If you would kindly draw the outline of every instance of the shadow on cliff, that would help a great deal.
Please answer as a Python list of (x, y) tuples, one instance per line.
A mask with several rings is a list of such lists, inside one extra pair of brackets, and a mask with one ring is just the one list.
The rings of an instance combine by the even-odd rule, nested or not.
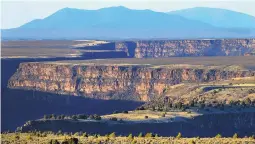
[(26, 90), (9, 89), (2, 89), (2, 98), (1, 103), (2, 116), (1, 114), (2, 122), (2, 131), (11, 130), (15, 130), (19, 126), (23, 125), (26, 121), (31, 120), (42, 118), (44, 114), (64, 114), (68, 115), (85, 113), (83, 114), (99, 114), (99, 115), (112, 113), (116, 110), (121, 111), (128, 110), (132, 110), (142, 105), (144, 103), (132, 101), (111, 100), (107, 100), (91, 99), (82, 97), (62, 95), (53, 94), (49, 93)]
[[(44, 114), (53, 114), (51, 113), (60, 114), (77, 114), (81, 113), (92, 114), (104, 114), (111, 113), (116, 110), (122, 111), (125, 110), (132, 110), (141, 105), (143, 103), (128, 101), (106, 100), (87, 99), (87, 98), (71, 96), (60, 96), (60, 95), (41, 92), (37, 92), (21, 90), (9, 89), (7, 88), (7, 84), (9, 79), (16, 71), (18, 67), (21, 62), (29, 62), (48, 61), (65, 60), (70, 58), (40, 58), (34, 59), (31, 58), (27, 59), (1, 59), (1, 122), (1, 131), (11, 130), (15, 130), (17, 126), (21, 126), (23, 124), (27, 121), (37, 119), (43, 117)], [(74, 59), (82, 59), (80, 58), (71, 58)], [(94, 56), (90, 58), (95, 58)]]

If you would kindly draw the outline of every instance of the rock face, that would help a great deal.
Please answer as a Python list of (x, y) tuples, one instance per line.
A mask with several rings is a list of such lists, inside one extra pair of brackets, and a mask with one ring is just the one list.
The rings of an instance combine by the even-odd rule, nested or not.
[(133, 42), (117, 42), (115, 46), (116, 49), (121, 50), (127, 51), (132, 53), (134, 49), (133, 47), (132, 49), (131, 43), (133, 43), (134, 47), (135, 47), (135, 53), (133, 57), (140, 58), (166, 57), (185, 56), (233, 56), (254, 55), (255, 53), (255, 39), (220, 39), (218, 40), (146, 40)]
[(95, 98), (106, 99), (120, 99), (144, 101), (149, 101), (152, 97), (161, 95), (165, 89), (172, 85), (187, 81), (192, 82), (203, 82), (226, 79), (237, 77), (254, 76), (255, 72), (246, 70), (231, 70), (216, 66), (212, 67), (198, 66), (191, 67), (184, 65), (153, 66), (143, 65), (124, 65), (126, 64), (118, 65), (114, 64), (110, 65), (81, 64), (63, 63), (55, 63), (46, 62), (42, 63), (21, 63), (17, 71), (10, 79), (8, 85), (11, 88), (31, 89), (40, 91), (44, 91), (62, 94), (79, 95)]

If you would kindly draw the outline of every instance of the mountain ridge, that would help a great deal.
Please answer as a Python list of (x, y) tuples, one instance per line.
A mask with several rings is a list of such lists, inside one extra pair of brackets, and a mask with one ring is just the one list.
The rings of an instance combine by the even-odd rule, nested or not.
[(174, 39), (183, 39), (187, 38), (191, 39), (204, 38), (235, 38), (239, 37), (243, 38), (247, 38), (255, 36), (255, 29), (245, 28), (231, 29), (214, 26), (205, 22), (184, 17), (179, 15), (160, 12), (156, 12), (151, 10), (139, 10), (131, 9), (121, 6), (116, 7), (111, 7), (94, 10), (86, 10), (74, 8), (63, 8), (43, 19), (37, 19), (27, 23), (17, 28), (11, 29), (1, 30), (3, 38), (57, 38), (64, 37), (68, 39), (77, 38), (114, 38), (127, 39), (131, 38), (146, 39), (155, 39), (159, 38)]

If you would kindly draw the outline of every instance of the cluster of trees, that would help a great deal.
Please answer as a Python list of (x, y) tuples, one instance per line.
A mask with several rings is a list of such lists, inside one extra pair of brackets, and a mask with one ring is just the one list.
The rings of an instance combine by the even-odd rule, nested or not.
[(229, 102), (221, 102), (215, 101), (211, 103), (209, 103), (204, 100), (199, 101), (196, 99), (191, 100), (187, 103), (184, 103), (180, 101), (176, 102), (175, 103), (169, 100), (167, 101), (160, 100), (152, 101), (149, 103), (137, 108), (136, 110), (145, 110), (162, 111), (170, 111), (172, 110), (185, 111), (190, 108), (193, 107), (200, 108), (198, 109), (203, 109), (207, 107), (218, 108), (216, 109), (224, 110), (224, 107), (228, 106), (233, 107), (245, 108), (246, 107), (254, 107), (255, 105), (255, 100), (252, 101), (250, 98), (247, 98), (241, 101), (239, 100), (232, 100)]
[(98, 115), (97, 114), (91, 115), (80, 114), (68, 116), (66, 115), (61, 114), (63, 115), (58, 115), (52, 114), (50, 115), (44, 115), (44, 119), (47, 120), (56, 120), (71, 119), (75, 120), (80, 119), (90, 119), (97, 120), (101, 120), (101, 117)]

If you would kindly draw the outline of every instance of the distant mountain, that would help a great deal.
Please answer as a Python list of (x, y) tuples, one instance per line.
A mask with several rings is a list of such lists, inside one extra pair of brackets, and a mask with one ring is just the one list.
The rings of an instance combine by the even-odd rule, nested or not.
[(121, 6), (119, 7), (112, 7), (95, 10), (85, 10), (70, 8), (64, 8), (43, 19), (34, 20), (19, 27), (14, 29), (2, 30), (2, 37), (7, 39), (18, 38), (27, 39), (25, 38), (46, 39), (75, 39), (79, 38), (94, 39), (130, 39), (134, 38), (143, 39), (174, 39), (197, 38), (209, 38), (242, 37), (247, 37), (254, 36), (250, 30), (230, 29), (232, 30), (226, 29), (218, 28), (207, 23), (195, 20), (191, 20), (178, 15), (151, 11), (152, 10), (133, 10)]
[(188, 19), (200, 21), (217, 27), (226, 28), (255, 28), (255, 17), (242, 13), (224, 9), (214, 8), (200, 7), (197, 7), (193, 8), (185, 9), (174, 11), (169, 12), (168, 14), (175, 14), (184, 17)]

